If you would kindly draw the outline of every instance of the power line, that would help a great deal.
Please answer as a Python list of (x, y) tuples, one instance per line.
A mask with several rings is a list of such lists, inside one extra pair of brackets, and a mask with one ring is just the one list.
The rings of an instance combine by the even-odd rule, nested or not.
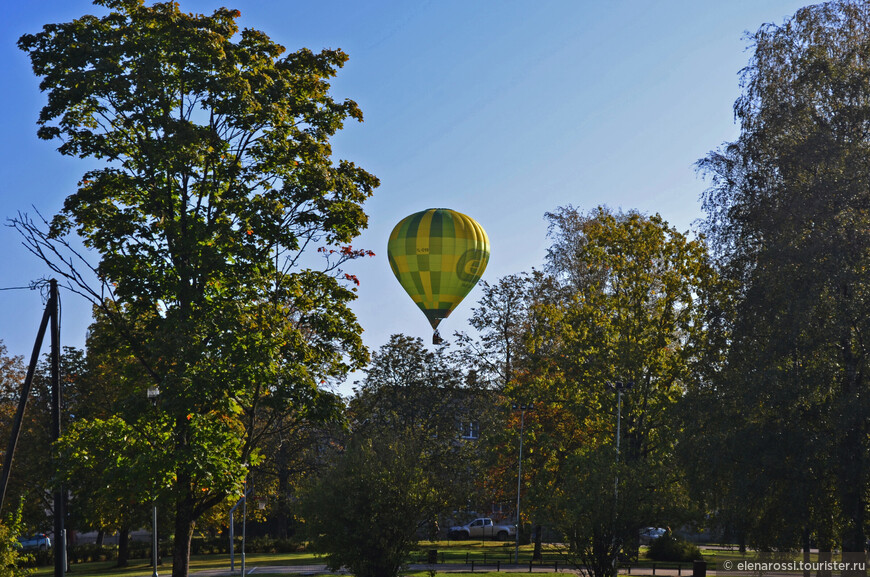
[(22, 287), (0, 287), (0, 291), (19, 290), (36, 290), (37, 287), (33, 286), (24, 286)]

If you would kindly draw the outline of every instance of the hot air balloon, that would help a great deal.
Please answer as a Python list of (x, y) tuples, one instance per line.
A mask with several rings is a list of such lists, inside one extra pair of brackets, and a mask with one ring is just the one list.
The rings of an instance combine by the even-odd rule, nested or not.
[(485, 231), (476, 221), (466, 215), (449, 209), (434, 208), (412, 214), (399, 222), (392, 231), (388, 243), (388, 259), (393, 272), (401, 285), (426, 316), (434, 330), (433, 343), (439, 345), (442, 341), (437, 329), (440, 322), (448, 316), (471, 290), (481, 277), (488, 263), (490, 253), (489, 240)]

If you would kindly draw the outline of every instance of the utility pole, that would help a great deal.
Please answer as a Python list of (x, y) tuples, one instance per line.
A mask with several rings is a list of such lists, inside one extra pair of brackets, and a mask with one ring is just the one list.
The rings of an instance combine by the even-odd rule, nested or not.
[(617, 529), (618, 505), (618, 490), (619, 474), (618, 470), (620, 451), (621, 407), (621, 400), (623, 392), (626, 392), (633, 387), (634, 382), (629, 381), (627, 382), (617, 381), (608, 385), (608, 387), (617, 392), (617, 423), (615, 445), (615, 460), (616, 466), (614, 484), (614, 505), (612, 535), (613, 565), (613, 576), (617, 577), (618, 573)]
[(515, 563), (519, 564), (519, 542), (520, 532), (521, 490), (522, 459), (523, 445), (524, 419), (524, 414), (526, 410), (530, 410), (533, 406), (532, 404), (513, 404), (512, 409), (521, 411), (521, 427), (520, 434), (518, 467), (517, 488), (517, 527), (515, 539)]
[[(52, 419), (53, 438), (56, 442), (61, 437), (61, 413), (62, 395), (59, 374), (60, 346), (59, 323), (59, 299), (57, 281), (51, 278), (50, 285), (49, 309), (51, 307), (50, 322), (51, 341), (50, 346), (52, 397)], [(64, 577), (66, 566), (66, 533), (64, 523), (64, 496), (63, 487), (58, 483), (54, 496), (54, 529), (55, 543), (54, 547), (55, 577)]]
[[(52, 436), (55, 441), (61, 436), (61, 406), (62, 398), (59, 374), (60, 342), (59, 333), (59, 297), (57, 281), (51, 278), (49, 285), (49, 296), (37, 334), (26, 376), (21, 388), (18, 406), (4, 460), (2, 476), (0, 480), (0, 512), (4, 502), (14, 456), (35, 372), (46, 330), (50, 330), (50, 374), (52, 401)], [(54, 537), (55, 577), (64, 577), (66, 566), (66, 545), (64, 525), (64, 497), (62, 488), (59, 484), (54, 494)]]

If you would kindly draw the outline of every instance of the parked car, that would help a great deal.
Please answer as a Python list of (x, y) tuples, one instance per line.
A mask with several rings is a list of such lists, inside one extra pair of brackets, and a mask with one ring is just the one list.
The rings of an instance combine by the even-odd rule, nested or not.
[(454, 539), (484, 538), (488, 537), (500, 540), (505, 540), (509, 537), (516, 535), (516, 526), (512, 525), (494, 524), (492, 518), (479, 518), (465, 525), (449, 527), (448, 537)]
[(639, 536), (640, 544), (643, 545), (648, 545), (654, 540), (662, 536), (666, 533), (668, 529), (651, 527), (647, 527), (642, 529)]
[(51, 547), (51, 542), (48, 536), (44, 534), (37, 534), (27, 537), (19, 537), (18, 540), (21, 546), (22, 550), (45, 550)]

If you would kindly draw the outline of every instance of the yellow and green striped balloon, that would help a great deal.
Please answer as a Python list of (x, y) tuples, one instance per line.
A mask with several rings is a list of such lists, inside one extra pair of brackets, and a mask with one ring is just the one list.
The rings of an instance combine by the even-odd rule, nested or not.
[(402, 286), (426, 316), (437, 335), (438, 324), (451, 313), (481, 278), (489, 260), (490, 250), (489, 240), (483, 228), (473, 218), (449, 209), (439, 208), (425, 210), (408, 216), (398, 223), (391, 233), (388, 243), (388, 257), (391, 268)]

